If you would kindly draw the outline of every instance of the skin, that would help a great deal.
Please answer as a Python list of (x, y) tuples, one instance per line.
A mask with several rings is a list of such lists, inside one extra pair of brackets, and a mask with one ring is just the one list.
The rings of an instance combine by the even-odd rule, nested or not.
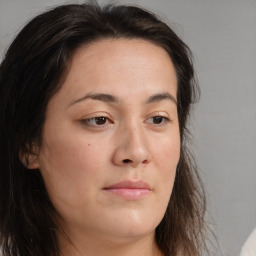
[[(38, 158), (30, 163), (29, 168), (39, 168), (41, 172), (51, 200), (59, 216), (60, 225), (70, 239), (69, 243), (59, 231), (60, 245), (64, 256), (138, 255), (161, 255), (155, 243), (155, 229), (162, 219), (166, 209), (172, 190), (180, 154), (180, 139), (176, 100), (177, 90), (177, 80), (174, 68), (170, 58), (164, 49), (144, 40), (136, 39), (104, 39), (82, 47), (76, 50), (71, 61), (68, 75), (62, 87), (49, 101), (43, 131), (43, 141), (38, 150)], [(149, 184), (151, 189), (143, 198), (128, 198), (108, 192), (105, 188), (123, 180), (136, 181), (141, 180)], [(87, 96), (93, 94), (106, 94), (111, 96), (96, 96), (92, 98)], [(158, 93), (158, 97), (151, 98)]]

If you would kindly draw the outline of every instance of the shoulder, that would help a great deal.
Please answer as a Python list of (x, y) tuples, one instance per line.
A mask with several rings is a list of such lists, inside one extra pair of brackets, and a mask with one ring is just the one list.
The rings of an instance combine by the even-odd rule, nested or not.
[(255, 256), (256, 254), (256, 229), (254, 229), (254, 230), (249, 237), (242, 248), (242, 250), (240, 256)]

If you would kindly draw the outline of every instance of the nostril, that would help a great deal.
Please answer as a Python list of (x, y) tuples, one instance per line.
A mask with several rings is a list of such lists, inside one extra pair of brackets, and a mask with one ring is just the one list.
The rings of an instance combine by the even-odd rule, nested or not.
[(145, 164), (148, 164), (148, 160), (145, 160), (141, 163)]
[(124, 158), (123, 163), (126, 163), (133, 162), (129, 159), (125, 159)]

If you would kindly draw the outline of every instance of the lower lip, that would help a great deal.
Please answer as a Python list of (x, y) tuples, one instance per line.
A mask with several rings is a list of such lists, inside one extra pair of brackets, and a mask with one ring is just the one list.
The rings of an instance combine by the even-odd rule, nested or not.
[(145, 198), (151, 191), (152, 190), (141, 188), (142, 189), (137, 188), (133, 189), (127, 188), (117, 188), (113, 189), (105, 189), (106, 192), (116, 195), (128, 200), (137, 200)]

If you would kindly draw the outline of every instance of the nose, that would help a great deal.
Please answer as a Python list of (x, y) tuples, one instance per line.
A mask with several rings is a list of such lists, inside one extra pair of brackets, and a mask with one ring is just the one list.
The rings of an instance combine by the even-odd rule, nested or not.
[(140, 165), (144, 166), (148, 165), (151, 161), (151, 156), (149, 148), (147, 144), (147, 140), (145, 136), (141, 130), (137, 127), (136, 128), (132, 127), (131, 128), (127, 128), (121, 132), (120, 132), (118, 137), (117, 140), (118, 142), (113, 155), (113, 161), (115, 165), (122, 166), (127, 166), (136, 167)]

